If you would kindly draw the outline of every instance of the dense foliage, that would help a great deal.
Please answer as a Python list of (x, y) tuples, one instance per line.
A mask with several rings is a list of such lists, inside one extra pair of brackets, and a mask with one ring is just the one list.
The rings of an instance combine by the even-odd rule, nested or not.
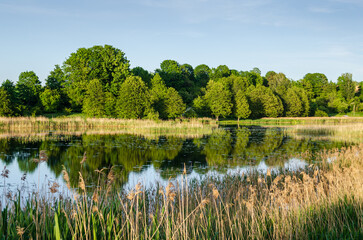
[(259, 68), (255, 68), (250, 71), (241, 71), (229, 68), (225, 64), (212, 69), (204, 63), (193, 68), (190, 64), (180, 64), (174, 60), (164, 60), (154, 72), (149, 72), (141, 67), (130, 68), (130, 64), (125, 55), (121, 50), (108, 45), (85, 48), (81, 48), (67, 58), (62, 66), (56, 65), (45, 80), (45, 86), (42, 86), (38, 76), (32, 71), (21, 72), (16, 83), (9, 80), (4, 81), (0, 88), (0, 116), (22, 116), (37, 115), (45, 113), (59, 113), (82, 112), (89, 117), (103, 117), (165, 119), (184, 117), (208, 116), (233, 118), (290, 117), (323, 116), (353, 112), (363, 112), (363, 95), (362, 91), (363, 83), (354, 81), (351, 73), (343, 73), (336, 82), (329, 81), (323, 73), (307, 73), (302, 79), (295, 81), (288, 78), (284, 74), (270, 71), (263, 77)]

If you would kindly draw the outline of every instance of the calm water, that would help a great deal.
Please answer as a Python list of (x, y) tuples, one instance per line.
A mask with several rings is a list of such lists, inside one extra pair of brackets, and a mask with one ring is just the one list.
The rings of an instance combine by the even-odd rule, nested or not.
[[(277, 168), (284, 167), (290, 169), (302, 168), (308, 163), (293, 156), (308, 150), (314, 152), (324, 148), (329, 149), (350, 145), (350, 142), (340, 142), (328, 140), (317, 140), (313, 131), (298, 137), (287, 134), (284, 128), (278, 127), (267, 127), (253, 126), (237, 127), (229, 126), (217, 130), (211, 135), (200, 138), (191, 138), (169, 137), (160, 136), (153, 139), (132, 135), (89, 135), (85, 134), (78, 136), (61, 136), (48, 133), (41, 137), (15, 138), (0, 139), (0, 172), (5, 167), (10, 171), (9, 178), (0, 178), (0, 188), (15, 192), (19, 190), (23, 191), (44, 190), (48, 191), (48, 186), (55, 181), (64, 186), (62, 175), (63, 165), (67, 170), (70, 176), (71, 185), (77, 188), (80, 171), (90, 187), (97, 183), (98, 174), (95, 170), (113, 167), (117, 177), (116, 183), (121, 187), (129, 188), (134, 186), (139, 182), (147, 186), (159, 182), (164, 183), (170, 179), (177, 179), (186, 165), (188, 178), (200, 178), (208, 174), (221, 175), (247, 171), (253, 169), (265, 171), (269, 168)], [(32, 160), (38, 158), (40, 150), (46, 150), (49, 161), (38, 164)], [(80, 162), (86, 151), (87, 161), (81, 166)], [(20, 180), (26, 172), (26, 181)]]

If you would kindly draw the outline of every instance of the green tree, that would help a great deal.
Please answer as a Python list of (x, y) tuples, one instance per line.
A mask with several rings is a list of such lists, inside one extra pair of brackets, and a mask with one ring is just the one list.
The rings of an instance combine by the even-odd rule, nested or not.
[(150, 96), (149, 92), (145, 84), (140, 77), (131, 76), (133, 77), (128, 77), (122, 85), (120, 90), (118, 99), (117, 100), (117, 104), (116, 109), (118, 117), (122, 118), (131, 119), (142, 118), (147, 115), (148, 111), (151, 107)]
[(152, 106), (158, 113), (161, 118), (165, 119), (168, 117), (166, 112), (165, 105), (165, 99), (168, 89), (165, 84), (163, 80), (158, 73), (156, 73), (151, 81), (150, 99)]
[(19, 75), (19, 79), (16, 85), (16, 89), (18, 96), (19, 103), (20, 105), (21, 113), (24, 114), (36, 113), (40, 111), (40, 101), (39, 97), (41, 90), (41, 83), (39, 80), (38, 76), (32, 71), (25, 71), (27, 72), (23, 72)]
[(156, 70), (156, 73), (160, 73), (159, 74), (164, 81), (167, 87), (172, 87), (178, 90), (180, 90), (183, 86), (183, 72), (180, 65), (177, 61), (173, 60), (164, 60), (160, 65), (160, 69)]
[(56, 90), (60, 97), (59, 104), (59, 106), (57, 106), (58, 111), (59, 110), (70, 107), (69, 100), (65, 86), (66, 86), (66, 77), (64, 72), (60, 66), (56, 64), (54, 70), (50, 72), (49, 76), (47, 77), (45, 87), (51, 90)]
[(284, 96), (285, 104), (285, 108), (286, 116), (289, 117), (300, 117), (303, 113), (303, 105), (299, 96), (292, 88), (289, 88), (286, 93), (286, 96)]
[(83, 106), (82, 110), (87, 116), (92, 117), (101, 117), (105, 116), (105, 95), (103, 89), (102, 83), (98, 79), (94, 79), (89, 82), (87, 90), (85, 97)]
[(291, 85), (291, 83), (289, 79), (282, 73), (276, 73), (272, 71), (271, 71), (266, 74), (266, 78), (268, 83), (269, 88), (276, 93), (278, 93), (280, 96), (285, 94), (287, 90)]
[(12, 111), (10, 105), (11, 103), (9, 99), (8, 93), (6, 91), (3, 87), (0, 87), (0, 116), (11, 116), (13, 112)]
[(168, 118), (172, 118), (173, 119), (177, 117), (179, 117), (185, 112), (186, 106), (183, 102), (182, 98), (174, 88), (168, 88), (165, 100), (164, 99), (165, 105), (165, 111), (167, 115)]
[(251, 118), (272, 117), (277, 117), (282, 116), (283, 112), (283, 106), (280, 98), (273, 94), (272, 90), (261, 85), (257, 85), (256, 87), (252, 85), (247, 90), (247, 97), (249, 101), (251, 112)]
[(210, 78), (212, 71), (206, 64), (202, 64), (195, 67), (194, 72), (196, 83), (196, 84), (199, 88), (204, 87), (206, 87), (207, 84), (210, 79)]
[(118, 94), (121, 85), (127, 77), (131, 75), (129, 67), (129, 62), (122, 51), (109, 45), (102, 46), (94, 46), (90, 48), (79, 48), (76, 53), (72, 53), (68, 59), (64, 63), (63, 67), (66, 78), (67, 93), (73, 108), (79, 110), (82, 106), (85, 94), (86, 94), (89, 82), (94, 79), (98, 79), (102, 84), (106, 91), (112, 92), (115, 96)]
[(261, 72), (259, 68), (255, 67), (249, 72), (255, 73), (259, 75), (261, 75)]
[(354, 98), (355, 92), (355, 84), (352, 79), (352, 74), (348, 73), (343, 73), (338, 79), (339, 92), (340, 92), (343, 97), (348, 101)]
[(211, 78), (215, 80), (220, 78), (227, 77), (231, 75), (230, 69), (225, 65), (220, 65), (216, 68), (213, 68), (212, 70), (212, 74)]
[(211, 115), (209, 106), (208, 108), (208, 103), (204, 97), (199, 96), (193, 100), (193, 107), (195, 110), (198, 116), (206, 117)]
[[(314, 95), (313, 97), (315, 98), (321, 96), (325, 91), (325, 89), (328, 84), (328, 80), (326, 76), (324, 74), (320, 73), (309, 73), (305, 75), (302, 81), (302, 85), (305, 87), (312, 88), (312, 91)], [(308, 92), (309, 94), (309, 89), (306, 89)]]
[(236, 115), (239, 121), (240, 117), (241, 118), (245, 119), (249, 117), (251, 113), (251, 111), (249, 107), (248, 101), (243, 91), (238, 91), (235, 98), (236, 104)]
[(302, 106), (303, 109), (301, 115), (302, 117), (306, 117), (309, 116), (310, 110), (310, 104), (308, 96), (306, 92), (303, 88), (295, 86), (293, 88), (295, 92), (296, 92), (300, 99)]
[(40, 98), (44, 111), (49, 113), (53, 113), (58, 111), (61, 107), (60, 102), (61, 104), (61, 96), (58, 90), (56, 89), (51, 89), (47, 88), (40, 94)]
[(59, 65), (55, 65), (55, 67), (53, 71), (52, 70), (46, 80), (46, 87), (53, 90), (56, 89), (58, 90), (64, 87), (65, 81), (65, 75), (63, 71), (60, 67)]
[(222, 82), (216, 82), (212, 80), (208, 82), (205, 98), (207, 100), (209, 108), (210, 108), (212, 113), (216, 118), (218, 122), (219, 116), (225, 117), (231, 114), (233, 105), (232, 102), (232, 95), (230, 91), (224, 86)]
[(256, 85), (254, 86), (260, 85), (264, 85), (264, 80), (261, 75), (257, 73), (252, 71), (253, 72), (246, 72), (245, 74), (249, 83), (249, 85)]
[(115, 111), (116, 105), (116, 97), (112, 94), (114, 93), (109, 92), (105, 92), (105, 106), (104, 104), (105, 115), (109, 117), (116, 117), (117, 115)]
[(134, 76), (138, 76), (141, 77), (144, 82), (145, 82), (146, 86), (150, 87), (151, 85), (151, 80), (153, 77), (153, 75), (149, 72), (141, 67), (136, 67), (131, 70), (131, 71)]
[(7, 80), (2, 83), (2, 88), (7, 92), (8, 98), (10, 102), (10, 108), (13, 116), (14, 114), (15, 116), (20, 114), (19, 109), (19, 105), (18, 98), (16, 90), (16, 88), (13, 82), (7, 79)]

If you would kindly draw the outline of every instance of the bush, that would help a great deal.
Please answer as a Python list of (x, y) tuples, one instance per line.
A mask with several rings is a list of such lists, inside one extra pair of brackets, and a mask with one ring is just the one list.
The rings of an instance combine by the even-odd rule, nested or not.
[(313, 116), (318, 117), (328, 117), (329, 116), (325, 111), (318, 109), (319, 110), (315, 111), (315, 115)]

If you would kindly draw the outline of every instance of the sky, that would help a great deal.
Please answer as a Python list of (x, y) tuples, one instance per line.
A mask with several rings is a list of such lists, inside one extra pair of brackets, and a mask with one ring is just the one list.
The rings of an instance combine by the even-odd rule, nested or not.
[(15, 83), (22, 71), (34, 71), (43, 83), (56, 64), (61, 65), (77, 48), (108, 44), (123, 51), (133, 67), (140, 66), (151, 72), (158, 68), (163, 60), (172, 59), (182, 64), (187, 63), (195, 67), (200, 64), (206, 64), (212, 68), (223, 64), (232, 69), (247, 71), (257, 66), (263, 74), (271, 70), (285, 73), (288, 78), (299, 81), (306, 73), (320, 72), (326, 74), (328, 79), (335, 82), (342, 73), (351, 72), (355, 81), (363, 81), (363, 0), (184, 0), (33, 0), (0, 0), (0, 82), (9, 79)]

